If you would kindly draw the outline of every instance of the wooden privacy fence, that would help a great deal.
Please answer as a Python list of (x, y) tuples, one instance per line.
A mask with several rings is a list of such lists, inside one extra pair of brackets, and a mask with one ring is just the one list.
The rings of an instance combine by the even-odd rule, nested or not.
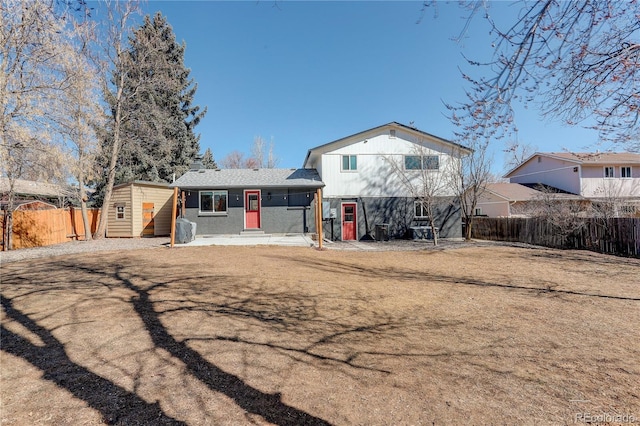
[[(67, 208), (65, 209), (13, 211), (13, 249), (44, 246), (61, 243), (84, 238), (85, 232), (80, 208)], [(88, 209), (88, 218), (92, 233), (96, 231), (99, 218), (99, 209)], [(5, 228), (4, 213), (0, 217), (3, 231)], [(3, 232), (2, 248), (4, 249), (5, 242), (4, 240), (5, 232)]]
[(490, 240), (519, 242), (556, 248), (562, 248), (583, 249), (618, 255), (640, 257), (640, 218), (586, 219), (580, 228), (570, 233), (562, 233), (558, 228), (548, 221), (542, 218), (474, 218), (472, 230), (472, 238)]

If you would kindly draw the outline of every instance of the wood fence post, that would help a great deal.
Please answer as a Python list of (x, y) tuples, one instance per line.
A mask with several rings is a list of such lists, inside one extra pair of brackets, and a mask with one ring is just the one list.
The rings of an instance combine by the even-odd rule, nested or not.
[(175, 233), (176, 219), (177, 205), (179, 188), (178, 187), (174, 187), (173, 201), (172, 206), (171, 226), (170, 239), (170, 247), (173, 248), (175, 240)]

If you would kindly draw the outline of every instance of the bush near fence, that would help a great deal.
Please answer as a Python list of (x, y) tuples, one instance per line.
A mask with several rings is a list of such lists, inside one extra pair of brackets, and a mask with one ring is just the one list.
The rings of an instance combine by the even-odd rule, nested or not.
[[(64, 209), (38, 210), (13, 211), (13, 249), (17, 249), (44, 246), (76, 240), (84, 240), (85, 232), (80, 208), (68, 208)], [(88, 216), (92, 234), (96, 230), (99, 218), (99, 209), (88, 209)], [(5, 230), (4, 214), (0, 214), (1, 229)], [(3, 249), (6, 242), (2, 241)]]
[(585, 219), (584, 225), (579, 229), (567, 235), (563, 235), (550, 223), (542, 218), (474, 218), (472, 230), (472, 238), (477, 239), (518, 242), (557, 248), (584, 249), (615, 255), (640, 257), (640, 218), (615, 218), (606, 220), (591, 218)]

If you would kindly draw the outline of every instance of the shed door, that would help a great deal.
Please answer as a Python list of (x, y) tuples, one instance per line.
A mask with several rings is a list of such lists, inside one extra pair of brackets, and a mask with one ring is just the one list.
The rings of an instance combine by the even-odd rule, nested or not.
[(154, 203), (143, 202), (142, 206), (143, 208), (143, 229), (142, 236), (154, 236)]
[(357, 226), (356, 207), (356, 203), (343, 203), (342, 206), (342, 240), (357, 240)]

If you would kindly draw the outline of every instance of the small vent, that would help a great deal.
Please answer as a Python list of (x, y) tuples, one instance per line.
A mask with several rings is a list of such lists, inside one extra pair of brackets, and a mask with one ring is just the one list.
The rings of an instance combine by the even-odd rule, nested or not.
[(577, 166), (573, 168), (573, 172), (577, 173), (578, 171), (578, 167)]

